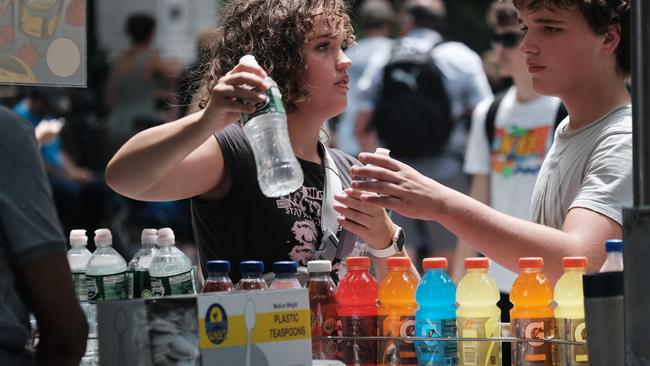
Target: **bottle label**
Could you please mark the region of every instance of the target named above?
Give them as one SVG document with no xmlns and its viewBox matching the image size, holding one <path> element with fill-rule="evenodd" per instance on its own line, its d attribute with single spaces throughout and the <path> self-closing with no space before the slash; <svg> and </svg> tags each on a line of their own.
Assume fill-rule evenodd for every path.
<svg viewBox="0 0 650 366">
<path fill-rule="evenodd" d="M 88 296 L 89 301 L 102 301 L 122 300 L 127 299 L 127 283 L 126 272 L 121 272 L 121 273 L 106 275 L 101 275 L 95 276 L 86 274 L 86 280 Z"/>
<path fill-rule="evenodd" d="M 537 366 L 546 365 L 553 366 L 552 348 L 550 343 L 539 341 L 530 341 L 528 342 L 517 342 L 513 344 L 512 351 L 513 360 L 517 365 L 526 366 Z M 517 338 L 536 339 L 542 339 L 554 336 L 553 322 L 554 318 L 517 318 L 511 320 L 511 326 L 513 330 L 513 336 Z"/>
<path fill-rule="evenodd" d="M 148 298 L 152 297 L 151 283 L 151 279 L 148 271 L 144 270 L 142 271 L 134 271 L 131 273 L 132 277 L 131 283 L 133 292 L 132 294 L 133 298 Z"/>
<path fill-rule="evenodd" d="M 194 282 L 193 271 L 190 270 L 184 273 L 176 275 L 163 277 L 151 277 L 151 297 L 156 297 L 178 295 L 191 295 L 196 293 Z"/>
<path fill-rule="evenodd" d="M 286 114 L 282 101 L 282 97 L 278 87 L 276 86 L 271 86 L 265 93 L 266 97 L 266 101 L 255 104 L 256 110 L 249 115 L 245 114 L 241 114 L 241 120 L 242 124 L 244 124 L 255 117 L 265 114 L 270 113 L 279 113 Z"/>
<path fill-rule="evenodd" d="M 330 303 L 320 304 L 311 302 L 310 307 L 310 321 L 312 336 L 337 336 L 336 302 Z M 312 341 L 312 359 L 336 359 L 337 351 L 337 342 L 333 340 L 326 341 Z"/>
<path fill-rule="evenodd" d="M 458 342 L 459 351 L 459 365 L 486 365 L 493 366 L 502 364 L 501 343 L 497 342 L 469 341 Z M 489 318 L 465 318 L 457 317 L 458 331 L 458 336 L 466 338 L 476 338 L 499 337 L 499 319 Z"/>
<path fill-rule="evenodd" d="M 587 346 L 579 345 L 553 344 L 553 354 L 555 358 L 555 366 L 584 366 L 588 365 L 588 355 Z M 555 338 L 572 341 L 587 342 L 586 324 L 584 319 L 575 319 L 555 318 Z"/>
<path fill-rule="evenodd" d="M 347 341 L 341 341 L 339 348 L 339 353 L 340 357 L 338 359 L 347 365 L 375 365 L 377 362 L 377 341 L 373 340 L 355 340 Z M 372 336 L 376 335 L 377 329 L 377 317 L 373 316 L 351 316 L 347 317 L 339 317 L 337 321 L 341 336 Z"/>
<path fill-rule="evenodd" d="M 76 297 L 80 301 L 86 301 L 88 298 L 88 292 L 86 282 L 86 277 L 84 272 L 72 272 L 73 285 Z"/>
<path fill-rule="evenodd" d="M 444 365 L 457 365 L 458 361 L 457 356 L 457 347 L 456 342 L 432 340 L 430 341 L 416 341 L 415 344 L 419 364 Z M 432 337 L 436 338 L 443 337 L 456 337 L 456 318 L 447 319 L 427 320 L 416 322 L 415 327 L 415 335 L 422 337 Z"/>
<path fill-rule="evenodd" d="M 391 341 L 379 341 L 378 351 L 379 353 L 379 363 L 387 365 L 417 365 L 417 359 L 414 344 L 410 341 Z M 415 324 L 415 320 L 414 316 L 408 315 L 399 315 L 395 316 L 378 316 L 379 329 L 379 336 L 398 337 L 414 336 Z"/>
</svg>

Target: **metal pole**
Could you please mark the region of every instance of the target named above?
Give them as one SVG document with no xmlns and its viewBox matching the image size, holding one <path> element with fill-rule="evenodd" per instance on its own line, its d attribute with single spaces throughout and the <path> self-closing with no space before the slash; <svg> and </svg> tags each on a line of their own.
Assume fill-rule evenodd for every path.
<svg viewBox="0 0 650 366">
<path fill-rule="evenodd" d="M 650 254 L 650 193 L 647 186 L 650 182 L 650 149 L 648 145 L 650 141 L 650 74 L 647 69 L 650 65 L 650 3 L 646 0 L 633 0 L 632 5 L 632 73 L 633 134 L 634 207 L 624 209 L 623 233 L 625 242 L 624 254 L 625 278 L 625 337 L 626 365 L 632 366 L 643 365 L 650 365 L 650 349 L 647 335 L 650 328 L 650 273 L 648 269 L 648 260 Z"/>
</svg>

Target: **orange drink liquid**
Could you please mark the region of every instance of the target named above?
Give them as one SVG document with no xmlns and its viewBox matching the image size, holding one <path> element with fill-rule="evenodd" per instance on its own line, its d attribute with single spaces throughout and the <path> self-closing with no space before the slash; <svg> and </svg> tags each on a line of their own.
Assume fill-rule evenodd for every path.
<svg viewBox="0 0 650 366">
<path fill-rule="evenodd" d="M 520 273 L 513 284 L 510 294 L 510 300 L 513 304 L 510 314 L 511 320 L 511 332 L 513 337 L 531 339 L 531 341 L 514 343 L 512 349 L 512 366 L 553 366 L 552 344 L 534 340 L 554 336 L 554 313 L 552 308 L 553 292 L 551 285 L 542 272 L 544 264 L 543 259 L 539 257 L 519 258 Z"/>
</svg>

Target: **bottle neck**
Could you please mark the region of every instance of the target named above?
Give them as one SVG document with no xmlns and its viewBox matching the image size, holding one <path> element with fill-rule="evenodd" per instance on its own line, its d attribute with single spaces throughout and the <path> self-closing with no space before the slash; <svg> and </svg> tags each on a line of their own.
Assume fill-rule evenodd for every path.
<svg viewBox="0 0 650 366">
<path fill-rule="evenodd" d="M 208 279 L 211 280 L 223 280 L 228 279 L 229 281 L 229 276 L 228 272 L 210 272 L 208 276 Z"/>
<path fill-rule="evenodd" d="M 150 249 L 154 249 L 156 248 L 156 244 L 142 244 L 142 248 L 152 250 Z"/>
<path fill-rule="evenodd" d="M 248 280 L 261 279 L 262 277 L 261 272 L 243 272 L 241 275 L 241 279 L 244 280 Z"/>
<path fill-rule="evenodd" d="M 540 273 L 542 272 L 541 269 L 537 268 L 522 268 L 521 270 L 520 268 L 520 273 L 532 274 L 535 273 Z"/>
<path fill-rule="evenodd" d="M 465 270 L 467 274 L 473 273 L 471 274 L 485 274 L 489 271 L 488 270 L 487 268 L 470 268 Z"/>
<path fill-rule="evenodd" d="M 585 274 L 586 272 L 586 268 L 582 267 L 566 267 L 568 268 L 564 268 L 564 273 L 574 273 Z"/>
<path fill-rule="evenodd" d="M 313 272 L 309 274 L 309 279 L 318 280 L 326 280 L 330 278 L 330 276 L 328 272 Z"/>
<path fill-rule="evenodd" d="M 394 273 L 403 273 L 407 272 L 409 268 L 407 267 L 391 267 L 390 269 L 389 267 L 389 272 Z"/>
<path fill-rule="evenodd" d="M 280 272 L 282 273 L 276 273 L 275 277 L 279 279 L 289 279 L 296 278 L 296 274 L 294 273 L 284 273 Z"/>
</svg>

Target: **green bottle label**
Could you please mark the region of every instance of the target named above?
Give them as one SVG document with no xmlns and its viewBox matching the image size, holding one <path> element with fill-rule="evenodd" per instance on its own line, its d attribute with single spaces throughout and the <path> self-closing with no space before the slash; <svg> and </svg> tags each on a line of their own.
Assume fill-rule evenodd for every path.
<svg viewBox="0 0 650 366">
<path fill-rule="evenodd" d="M 94 276 L 86 274 L 86 280 L 88 296 L 88 301 L 107 301 L 127 299 L 127 283 L 126 272 L 122 272 L 117 274 L 103 275 Z"/>
<path fill-rule="evenodd" d="M 266 96 L 266 102 L 261 102 L 256 104 L 256 109 L 253 113 L 249 114 L 241 114 L 241 120 L 242 124 L 244 124 L 254 117 L 265 114 L 270 113 L 279 113 L 286 114 L 282 101 L 282 97 L 280 92 L 277 86 L 272 86 L 264 93 Z"/>
<path fill-rule="evenodd" d="M 151 279 L 148 271 L 134 271 L 132 275 L 133 277 L 133 298 L 148 298 L 152 297 L 151 283 Z"/>
<path fill-rule="evenodd" d="M 178 295 L 191 295 L 196 293 L 193 275 L 193 271 L 190 270 L 184 273 L 172 276 L 160 277 L 151 277 L 151 297 L 156 297 Z"/>
<path fill-rule="evenodd" d="M 86 277 L 84 272 L 72 272 L 73 285 L 75 294 L 79 301 L 86 301 L 88 297 L 87 287 L 86 282 Z"/>
</svg>

